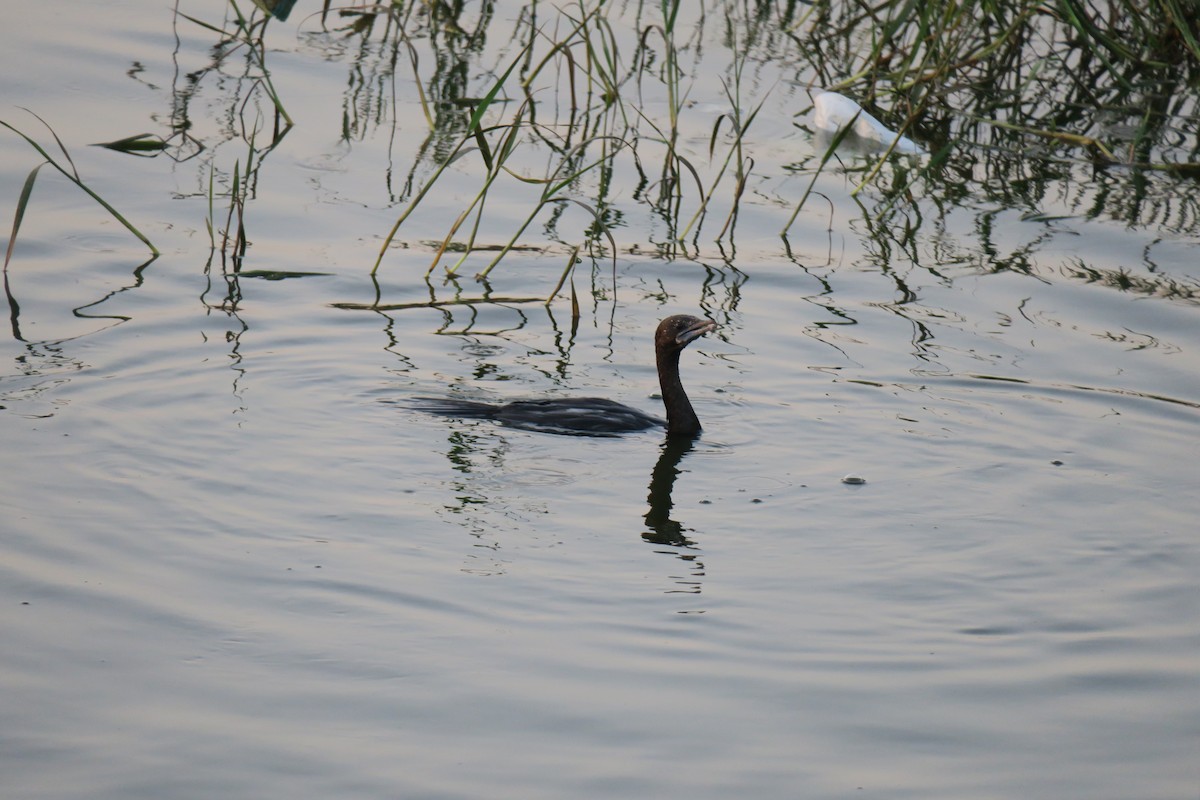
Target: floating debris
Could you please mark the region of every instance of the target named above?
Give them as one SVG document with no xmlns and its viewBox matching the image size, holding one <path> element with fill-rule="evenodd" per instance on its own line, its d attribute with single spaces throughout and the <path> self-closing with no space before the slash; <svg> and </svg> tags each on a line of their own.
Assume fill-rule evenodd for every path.
<svg viewBox="0 0 1200 800">
<path fill-rule="evenodd" d="M 849 126 L 858 143 L 870 145 L 873 149 L 884 150 L 896 143 L 892 152 L 911 155 L 922 155 L 926 151 L 913 141 L 889 129 L 854 101 L 835 92 L 825 91 L 815 96 L 812 119 L 814 127 L 821 133 L 834 135 Z"/>
<path fill-rule="evenodd" d="M 849 485 L 862 485 L 866 483 L 866 479 L 856 474 L 852 473 L 842 477 L 842 483 Z"/>
</svg>

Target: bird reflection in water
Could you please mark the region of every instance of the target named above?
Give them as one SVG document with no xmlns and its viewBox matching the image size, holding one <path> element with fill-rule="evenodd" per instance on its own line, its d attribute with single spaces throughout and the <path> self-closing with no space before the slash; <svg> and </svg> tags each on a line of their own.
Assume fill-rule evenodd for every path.
<svg viewBox="0 0 1200 800">
<path fill-rule="evenodd" d="M 641 535 L 648 543 L 659 546 L 691 550 L 696 548 L 696 542 L 687 536 L 687 529 L 670 515 L 674 506 L 673 491 L 676 479 L 682 471 L 679 466 L 683 458 L 694 449 L 696 440 L 692 438 L 667 436 L 664 440 L 659 458 L 652 472 L 649 487 L 648 501 L 649 507 L 644 519 L 648 529 Z M 667 593 L 700 593 L 704 567 L 696 552 L 680 552 L 676 550 L 657 550 L 657 552 L 676 556 L 691 567 L 687 575 L 672 576 L 678 586 Z"/>
</svg>

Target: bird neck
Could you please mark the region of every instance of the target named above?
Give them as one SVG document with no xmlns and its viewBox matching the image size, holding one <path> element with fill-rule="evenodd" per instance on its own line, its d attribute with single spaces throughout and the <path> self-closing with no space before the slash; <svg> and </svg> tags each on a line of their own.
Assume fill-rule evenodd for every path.
<svg viewBox="0 0 1200 800">
<path fill-rule="evenodd" d="M 680 349 L 660 350 L 657 354 L 657 362 L 662 398 L 666 411 L 668 435 L 694 436 L 700 432 L 701 425 L 683 388 L 679 372 Z"/>
</svg>

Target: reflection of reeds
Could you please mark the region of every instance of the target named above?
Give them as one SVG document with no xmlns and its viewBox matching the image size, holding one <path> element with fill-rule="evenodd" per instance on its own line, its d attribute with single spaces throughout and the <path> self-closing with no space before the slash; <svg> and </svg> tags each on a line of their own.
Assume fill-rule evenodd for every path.
<svg viewBox="0 0 1200 800">
<path fill-rule="evenodd" d="M 224 57 L 239 49 L 245 49 L 251 62 L 257 67 L 259 81 L 272 102 L 277 113 L 287 126 L 291 126 L 293 122 L 272 82 L 270 72 L 267 66 L 265 45 L 262 38 L 267 19 L 255 20 L 253 15 L 247 16 L 240 10 L 235 0 L 230 0 L 229 7 L 233 15 L 234 26 L 232 32 L 175 10 L 178 16 L 204 28 L 220 35 L 222 39 L 215 49 Z"/>
<path fill-rule="evenodd" d="M 240 138 L 247 147 L 245 158 L 236 158 L 231 170 L 218 170 L 215 164 L 217 147 L 207 148 L 199 142 L 200 152 L 208 148 L 212 153 L 207 162 L 207 185 L 204 191 L 208 205 L 208 214 L 205 221 L 211 248 L 220 254 L 223 263 L 229 259 L 235 272 L 240 271 L 248 244 L 245 221 L 247 200 L 253 196 L 263 160 L 281 141 L 294 124 L 274 86 L 266 60 L 266 50 L 263 37 L 269 17 L 262 18 L 242 12 L 235 0 L 230 0 L 226 26 L 217 26 L 175 10 L 177 17 L 219 35 L 220 39 L 213 47 L 211 63 L 204 68 L 189 74 L 186 89 L 175 94 L 173 127 L 185 132 L 194 128 L 189 113 L 189 105 L 202 81 L 211 74 L 221 74 L 233 54 L 244 51 L 245 57 L 241 78 L 231 83 L 235 87 L 223 135 L 225 140 Z M 257 143 L 263 128 L 263 109 L 253 101 L 257 97 L 265 97 L 270 103 L 270 142 L 260 147 Z M 225 184 L 228 207 L 224 211 L 224 226 L 219 228 L 215 200 L 219 174 L 227 177 L 220 183 Z M 266 10 L 277 10 L 278 18 L 284 18 L 291 4 L 267 3 Z"/>
</svg>

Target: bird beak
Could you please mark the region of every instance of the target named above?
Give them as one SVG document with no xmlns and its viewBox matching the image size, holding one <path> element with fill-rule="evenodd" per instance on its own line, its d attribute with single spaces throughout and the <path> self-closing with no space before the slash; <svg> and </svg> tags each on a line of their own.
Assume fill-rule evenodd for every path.
<svg viewBox="0 0 1200 800">
<path fill-rule="evenodd" d="M 695 340 L 717 328 L 717 324 L 710 320 L 698 320 L 695 324 L 679 333 L 676 338 L 676 343 L 681 346 L 685 346 Z"/>
</svg>

